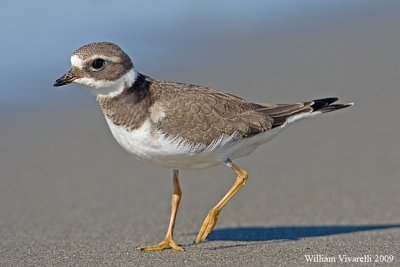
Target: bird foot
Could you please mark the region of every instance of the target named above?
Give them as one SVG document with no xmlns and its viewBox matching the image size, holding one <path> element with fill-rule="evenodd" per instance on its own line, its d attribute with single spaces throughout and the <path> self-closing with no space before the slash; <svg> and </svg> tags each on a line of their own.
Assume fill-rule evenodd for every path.
<svg viewBox="0 0 400 267">
<path fill-rule="evenodd" d="M 195 243 L 199 243 L 205 240 L 209 234 L 214 228 L 217 222 L 218 214 L 219 216 L 219 211 L 212 209 L 208 214 L 204 221 L 200 230 L 196 238 Z"/>
<path fill-rule="evenodd" d="M 171 238 L 170 239 L 166 239 L 159 243 L 159 244 L 148 246 L 139 247 L 138 249 L 142 251 L 159 251 L 163 250 L 167 248 L 171 248 L 175 251 L 183 251 L 183 249 L 181 246 L 177 245 L 175 241 Z"/>
</svg>

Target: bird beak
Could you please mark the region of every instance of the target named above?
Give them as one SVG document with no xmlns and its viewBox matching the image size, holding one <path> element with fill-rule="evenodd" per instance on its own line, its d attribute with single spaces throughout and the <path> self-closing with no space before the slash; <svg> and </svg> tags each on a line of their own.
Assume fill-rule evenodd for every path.
<svg viewBox="0 0 400 267">
<path fill-rule="evenodd" d="M 76 78 L 71 72 L 71 70 L 64 75 L 55 81 L 54 86 L 56 87 L 65 85 L 70 83 L 74 81 Z"/>
</svg>

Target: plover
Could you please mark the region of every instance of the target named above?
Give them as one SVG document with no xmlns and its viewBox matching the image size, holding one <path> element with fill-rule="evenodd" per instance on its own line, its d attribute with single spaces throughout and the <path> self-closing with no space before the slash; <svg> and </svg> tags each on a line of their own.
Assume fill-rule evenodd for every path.
<svg viewBox="0 0 400 267">
<path fill-rule="evenodd" d="M 333 104 L 339 99 L 334 97 L 291 104 L 272 104 L 251 102 L 236 96 L 207 87 L 189 84 L 155 80 L 136 71 L 130 58 L 118 45 L 108 42 L 89 43 L 75 51 L 71 58 L 72 68 L 63 76 L 56 80 L 54 87 L 74 83 L 82 85 L 95 95 L 114 138 L 126 150 L 139 158 L 171 169 L 173 181 L 172 210 L 168 229 L 164 240 L 158 244 L 140 248 L 145 251 L 161 250 L 169 247 L 175 250 L 183 250 L 173 239 L 173 233 L 177 211 L 182 195 L 179 180 L 179 170 L 202 168 L 223 164 L 232 170 L 237 176 L 236 181 L 226 194 L 208 213 L 195 240 L 195 244 L 204 241 L 215 226 L 220 211 L 248 180 L 248 172 L 232 161 L 250 154 L 260 145 L 266 143 L 283 129 L 301 119 L 349 107 L 353 103 L 341 104 Z"/>
</svg>

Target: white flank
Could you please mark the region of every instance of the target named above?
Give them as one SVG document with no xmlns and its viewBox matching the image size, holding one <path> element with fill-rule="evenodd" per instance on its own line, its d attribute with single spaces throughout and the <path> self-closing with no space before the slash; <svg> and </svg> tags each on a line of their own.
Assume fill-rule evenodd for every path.
<svg viewBox="0 0 400 267">
<path fill-rule="evenodd" d="M 122 126 L 115 125 L 106 115 L 106 120 L 113 135 L 117 141 L 124 149 L 140 158 L 155 164 L 175 169 L 191 169 L 211 167 L 224 162 L 230 158 L 231 160 L 249 155 L 260 145 L 269 141 L 290 124 L 301 119 L 315 116 L 321 112 L 314 112 L 312 113 L 305 113 L 296 115 L 288 119 L 286 123 L 281 126 L 260 134 L 246 138 L 240 138 L 237 133 L 229 136 L 221 136 L 209 145 L 201 144 L 193 144 L 178 136 L 174 136 L 167 137 L 154 127 L 154 119 L 156 120 L 160 118 L 150 118 L 139 128 L 131 131 Z M 161 109 L 157 114 L 161 117 L 165 116 Z"/>
<path fill-rule="evenodd" d="M 171 168 L 181 169 L 202 168 L 213 166 L 218 164 L 223 161 L 225 157 L 219 154 L 224 154 L 222 150 L 225 138 L 219 140 L 208 149 L 205 147 L 200 148 L 178 140 L 178 138 L 168 138 L 154 128 L 151 118 L 144 122 L 142 126 L 137 129 L 130 131 L 124 127 L 116 125 L 106 115 L 106 120 L 113 135 L 116 140 L 124 149 L 140 158 L 155 164 Z"/>
<path fill-rule="evenodd" d="M 93 94 L 98 97 L 113 97 L 119 95 L 126 87 L 130 87 L 135 81 L 137 76 L 137 72 L 133 69 L 131 69 L 125 74 L 120 78 L 114 81 L 104 80 L 97 80 L 92 78 L 86 77 L 80 78 L 73 81 L 86 87 Z"/>
<path fill-rule="evenodd" d="M 124 149 L 140 158 L 153 163 L 164 166 L 176 168 L 183 168 L 202 163 L 207 162 L 207 167 L 210 163 L 210 160 L 191 161 L 193 160 L 190 156 L 190 148 L 184 145 L 180 146 L 176 142 L 172 142 L 161 133 L 155 131 L 151 118 L 144 122 L 142 126 L 137 129 L 130 131 L 124 127 L 116 125 L 106 116 L 106 120 L 113 135 L 116 140 Z M 211 160 L 212 165 L 218 164 L 215 160 Z"/>
</svg>

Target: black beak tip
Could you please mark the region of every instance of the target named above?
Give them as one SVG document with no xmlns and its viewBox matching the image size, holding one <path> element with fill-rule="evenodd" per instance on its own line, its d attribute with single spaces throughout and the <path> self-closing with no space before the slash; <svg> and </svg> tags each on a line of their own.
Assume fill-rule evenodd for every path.
<svg viewBox="0 0 400 267">
<path fill-rule="evenodd" d="M 69 73 L 68 73 L 64 75 L 58 79 L 57 79 L 53 85 L 55 87 L 57 87 L 65 85 L 70 83 L 74 80 L 73 76 Z"/>
<path fill-rule="evenodd" d="M 53 85 L 54 87 L 58 87 L 63 85 L 66 83 L 64 83 L 58 79 L 57 79 Z"/>
</svg>

